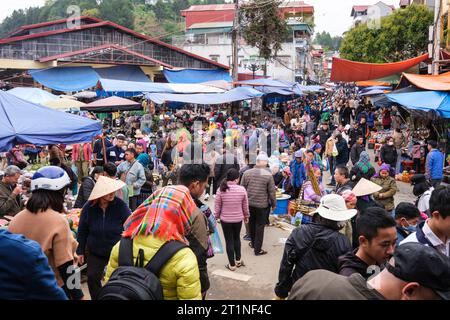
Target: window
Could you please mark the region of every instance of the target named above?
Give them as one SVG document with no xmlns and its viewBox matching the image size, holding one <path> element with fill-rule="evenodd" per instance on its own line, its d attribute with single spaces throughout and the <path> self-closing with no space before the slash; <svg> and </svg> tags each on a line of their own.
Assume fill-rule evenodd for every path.
<svg viewBox="0 0 450 320">
<path fill-rule="evenodd" d="M 220 55 L 211 55 L 209 56 L 212 61 L 218 62 L 220 57 Z"/>
</svg>

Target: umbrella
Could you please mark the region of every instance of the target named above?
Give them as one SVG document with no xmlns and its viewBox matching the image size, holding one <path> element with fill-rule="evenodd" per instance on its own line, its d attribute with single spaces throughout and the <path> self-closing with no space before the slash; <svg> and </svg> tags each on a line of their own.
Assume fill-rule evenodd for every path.
<svg viewBox="0 0 450 320">
<path fill-rule="evenodd" d="M 85 105 L 80 108 L 81 110 L 97 112 L 104 112 L 121 111 L 138 110 L 142 110 L 142 105 L 139 103 L 132 100 L 127 99 L 115 96 L 112 96 L 107 98 L 98 100 Z"/>
<path fill-rule="evenodd" d="M 86 105 L 85 103 L 76 100 L 64 98 L 61 98 L 57 100 L 47 101 L 41 104 L 43 105 L 52 108 L 52 109 L 65 110 L 73 108 L 79 108 Z"/>
</svg>

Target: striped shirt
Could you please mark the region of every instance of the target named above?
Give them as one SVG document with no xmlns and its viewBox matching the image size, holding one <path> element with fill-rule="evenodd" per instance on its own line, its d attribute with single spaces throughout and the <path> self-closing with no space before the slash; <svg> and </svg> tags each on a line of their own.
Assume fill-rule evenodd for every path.
<svg viewBox="0 0 450 320">
<path fill-rule="evenodd" d="M 249 217 L 249 208 L 248 203 L 247 192 L 244 187 L 240 186 L 233 182 L 228 182 L 229 189 L 224 192 L 221 192 L 220 187 L 216 193 L 215 204 L 215 215 L 216 219 L 219 219 L 224 222 L 231 223 L 236 223 L 240 222 Z"/>
<path fill-rule="evenodd" d="M 241 181 L 241 185 L 244 186 L 247 191 L 249 204 L 250 207 L 261 208 L 276 207 L 276 189 L 273 177 L 271 173 L 268 168 L 254 168 L 245 172 L 242 177 Z"/>
</svg>

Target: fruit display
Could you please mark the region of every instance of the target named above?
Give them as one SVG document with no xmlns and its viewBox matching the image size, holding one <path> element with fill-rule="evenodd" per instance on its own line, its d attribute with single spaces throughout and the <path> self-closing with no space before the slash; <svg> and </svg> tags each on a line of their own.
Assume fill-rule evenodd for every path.
<svg viewBox="0 0 450 320">
<path fill-rule="evenodd" d="M 67 219 L 69 223 L 70 228 L 75 238 L 77 237 L 77 234 L 80 217 L 81 211 L 81 209 L 71 209 L 67 215 L 66 216 Z"/>
</svg>

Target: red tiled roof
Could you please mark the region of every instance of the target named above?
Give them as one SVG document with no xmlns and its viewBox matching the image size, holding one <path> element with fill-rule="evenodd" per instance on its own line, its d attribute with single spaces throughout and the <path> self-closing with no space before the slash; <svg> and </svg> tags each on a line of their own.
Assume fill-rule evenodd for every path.
<svg viewBox="0 0 450 320">
<path fill-rule="evenodd" d="M 104 21 L 100 20 L 101 22 L 79 26 L 78 28 L 70 29 L 62 29 L 49 31 L 28 35 L 14 37 L 8 38 L 0 39 L 0 44 L 5 44 L 25 40 L 43 37 L 53 35 L 60 34 L 82 30 L 87 29 L 106 26 L 114 28 L 148 41 L 162 46 L 179 52 L 200 60 L 204 61 L 219 67 L 227 70 L 231 68 L 211 60 L 192 53 L 179 48 L 158 40 L 149 37 L 127 28 L 112 22 L 108 21 Z M 54 23 L 56 21 L 51 21 Z M 51 24 L 50 22 L 47 23 Z"/>
<path fill-rule="evenodd" d="M 106 44 L 104 45 L 90 48 L 66 53 L 57 55 L 45 57 L 39 59 L 40 62 L 46 62 L 62 58 L 64 58 L 81 54 L 98 51 L 100 50 L 112 48 L 137 56 L 141 58 L 171 69 L 175 68 L 171 65 L 156 59 L 149 57 L 128 49 L 127 48 L 112 44 Z"/>
<path fill-rule="evenodd" d="M 356 5 L 352 7 L 352 11 L 353 10 L 357 12 L 359 12 L 367 10 L 369 6 L 367 5 Z"/>
<path fill-rule="evenodd" d="M 353 11 L 359 12 L 367 10 L 370 6 L 371 5 L 355 5 L 352 7 L 352 11 L 355 10 Z M 395 6 L 393 5 L 387 5 L 394 10 L 395 10 Z"/>
</svg>

